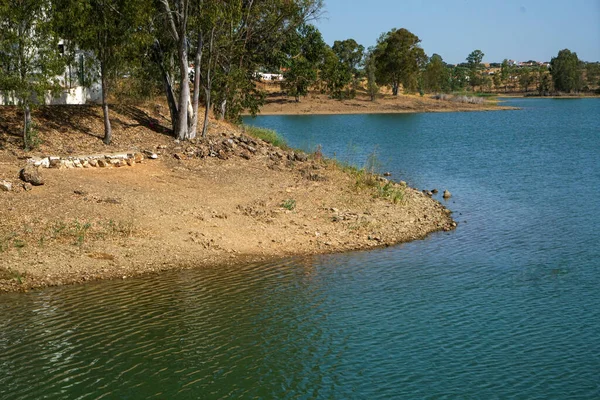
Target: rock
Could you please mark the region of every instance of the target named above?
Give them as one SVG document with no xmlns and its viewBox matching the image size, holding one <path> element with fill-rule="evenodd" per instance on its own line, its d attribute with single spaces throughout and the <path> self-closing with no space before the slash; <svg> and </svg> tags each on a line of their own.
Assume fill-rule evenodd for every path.
<svg viewBox="0 0 600 400">
<path fill-rule="evenodd" d="M 26 165 L 20 172 L 20 179 L 26 182 L 30 183 L 35 186 L 39 186 L 44 184 L 44 180 L 40 174 L 38 168 L 31 164 Z"/>
<path fill-rule="evenodd" d="M 49 162 L 49 168 L 60 168 L 62 165 L 60 158 L 51 158 Z"/>
<path fill-rule="evenodd" d="M 443 198 L 445 199 L 449 199 L 452 195 L 448 190 L 445 190 L 443 193 Z"/>
<path fill-rule="evenodd" d="M 136 163 L 140 163 L 142 162 L 144 158 L 143 154 L 139 153 L 135 153 L 133 158 Z"/>
<path fill-rule="evenodd" d="M 249 153 L 245 152 L 241 152 L 243 153 L 240 153 L 240 156 L 245 159 L 248 160 L 250 160 L 251 157 Z"/>
<path fill-rule="evenodd" d="M 12 190 L 12 183 L 8 181 L 2 180 L 0 180 L 0 191 L 4 191 L 8 192 Z"/>
<path fill-rule="evenodd" d="M 158 157 L 158 155 L 152 151 L 144 150 L 143 153 L 147 158 L 152 159 L 157 159 Z"/>
<path fill-rule="evenodd" d="M 434 189 L 436 188 L 432 189 L 431 191 L 433 194 L 437 194 L 438 193 L 438 189 Z"/>
<path fill-rule="evenodd" d="M 32 184 L 28 183 L 23 183 L 22 186 L 25 191 L 31 191 L 33 188 Z"/>
<path fill-rule="evenodd" d="M 391 172 L 385 172 L 383 175 L 383 176 L 388 177 L 392 175 Z"/>
<path fill-rule="evenodd" d="M 304 153 L 303 153 L 297 152 L 299 153 L 291 153 L 294 154 L 294 159 L 297 161 L 301 162 L 305 162 L 308 160 L 308 156 Z"/>
<path fill-rule="evenodd" d="M 133 158 L 129 158 L 126 160 L 126 164 L 131 167 L 133 167 L 135 164 L 135 160 Z"/>
<path fill-rule="evenodd" d="M 173 153 L 173 157 L 178 160 L 183 160 L 184 158 L 184 156 L 183 155 L 179 153 L 175 153 L 174 155 Z"/>
<path fill-rule="evenodd" d="M 98 167 L 98 160 L 94 159 L 90 159 L 88 162 L 89 166 L 94 167 Z"/>
<path fill-rule="evenodd" d="M 97 166 L 101 168 L 104 168 L 108 166 L 108 164 L 105 160 L 101 159 L 98 159 L 97 162 Z"/>
<path fill-rule="evenodd" d="M 47 157 L 45 157 L 40 160 L 35 162 L 34 165 L 40 167 L 45 168 L 49 168 L 50 166 L 50 159 Z"/>
</svg>

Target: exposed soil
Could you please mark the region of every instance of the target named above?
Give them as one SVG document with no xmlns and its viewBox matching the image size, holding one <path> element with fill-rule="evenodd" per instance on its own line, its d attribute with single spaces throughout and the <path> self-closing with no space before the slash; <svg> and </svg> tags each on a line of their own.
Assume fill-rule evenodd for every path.
<svg viewBox="0 0 600 400">
<path fill-rule="evenodd" d="M 0 291 L 12 291 L 110 278 L 123 278 L 171 269 L 250 262 L 288 256 L 366 249 L 420 239 L 432 232 L 453 229 L 456 225 L 442 204 L 419 191 L 375 177 L 373 182 L 316 155 L 295 155 L 260 140 L 247 137 L 239 128 L 223 123 L 212 122 L 208 139 L 189 144 L 179 144 L 167 135 L 167 124 L 162 107 L 120 107 L 113 112 L 114 142 L 109 147 L 101 143 L 102 122 L 100 108 L 95 106 L 46 107 L 35 112 L 41 146 L 35 152 L 25 153 L 20 149 L 20 116 L 15 108 L 0 106 L 0 179 L 13 182 L 13 191 L 0 193 Z M 17 177 L 29 156 L 99 153 L 146 149 L 160 154 L 158 160 L 146 160 L 132 167 L 107 168 L 41 169 L 45 184 L 26 190 Z M 387 189 L 397 196 L 387 196 Z"/>
<path fill-rule="evenodd" d="M 472 104 L 456 102 L 448 100 L 435 100 L 429 95 L 424 96 L 414 95 L 405 95 L 393 96 L 389 94 L 382 94 L 373 102 L 364 92 L 359 92 L 355 98 L 350 100 L 335 100 L 328 97 L 328 95 L 311 92 L 307 97 L 301 97 L 299 102 L 295 101 L 293 97 L 289 97 L 277 91 L 271 91 L 266 99 L 266 103 L 261 109 L 261 115 L 296 114 L 352 114 L 436 112 L 481 111 L 514 110 L 514 107 L 501 106 L 494 101 L 488 100 L 482 104 Z"/>
</svg>

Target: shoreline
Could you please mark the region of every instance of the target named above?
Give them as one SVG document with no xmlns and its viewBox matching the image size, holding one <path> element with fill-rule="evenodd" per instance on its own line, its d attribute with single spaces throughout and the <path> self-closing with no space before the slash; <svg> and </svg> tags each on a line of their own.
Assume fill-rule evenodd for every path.
<svg viewBox="0 0 600 400">
<path fill-rule="evenodd" d="M 517 107 L 499 105 L 497 101 L 483 100 L 482 104 L 475 104 L 465 103 L 448 100 L 435 100 L 431 96 L 405 95 L 393 96 L 386 94 L 379 97 L 376 101 L 371 101 L 364 93 L 358 93 L 355 99 L 341 100 L 330 99 L 327 95 L 312 93 L 296 102 L 295 100 L 280 93 L 272 93 L 267 96 L 265 104 L 257 115 L 343 115 L 370 114 L 395 114 L 418 113 L 459 112 L 518 110 Z M 248 112 L 243 116 L 251 116 Z"/>
<path fill-rule="evenodd" d="M 139 164 L 108 168 L 42 168 L 45 185 L 25 189 L 17 177 L 26 160 L 0 150 L 0 179 L 11 179 L 14 189 L 9 192 L 0 192 L 0 209 L 7 210 L 0 223 L 0 292 L 23 291 L 39 288 L 109 279 L 122 279 L 173 270 L 233 264 L 245 264 L 289 257 L 374 249 L 421 239 L 435 232 L 453 230 L 456 226 L 450 211 L 439 201 L 402 183 L 395 183 L 379 176 L 366 176 L 319 155 L 283 150 L 261 140 L 247 136 L 237 127 L 215 123 L 209 139 L 181 145 L 169 138 L 144 131 L 144 148 L 154 141 L 158 160 L 145 159 Z M 198 156 L 211 147 L 217 156 Z"/>
</svg>

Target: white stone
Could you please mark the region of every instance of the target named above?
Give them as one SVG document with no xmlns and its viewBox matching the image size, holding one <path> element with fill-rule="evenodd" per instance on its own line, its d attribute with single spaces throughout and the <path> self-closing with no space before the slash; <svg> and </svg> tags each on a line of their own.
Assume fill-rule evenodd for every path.
<svg viewBox="0 0 600 400">
<path fill-rule="evenodd" d="M 0 191 L 7 191 L 7 192 L 12 190 L 12 183 L 8 181 L 2 180 L 0 180 Z"/>
</svg>

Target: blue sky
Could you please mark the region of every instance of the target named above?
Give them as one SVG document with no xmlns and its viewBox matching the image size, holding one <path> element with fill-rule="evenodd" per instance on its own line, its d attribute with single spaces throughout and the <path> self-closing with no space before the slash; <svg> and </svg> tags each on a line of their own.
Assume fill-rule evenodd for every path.
<svg viewBox="0 0 600 400">
<path fill-rule="evenodd" d="M 406 28 L 419 37 L 423 48 L 429 56 L 437 52 L 448 63 L 462 62 L 473 49 L 480 49 L 485 53 L 484 62 L 501 62 L 504 58 L 525 61 L 529 60 L 548 61 L 562 49 L 567 48 L 577 53 L 580 59 L 586 61 L 600 61 L 600 0 L 427 0 L 422 1 L 414 0 L 325 0 L 325 12 L 316 24 L 328 44 L 332 45 L 335 40 L 353 38 L 366 47 L 374 45 L 380 34 L 394 28 Z"/>
</svg>

